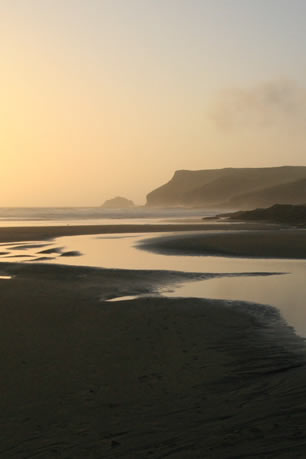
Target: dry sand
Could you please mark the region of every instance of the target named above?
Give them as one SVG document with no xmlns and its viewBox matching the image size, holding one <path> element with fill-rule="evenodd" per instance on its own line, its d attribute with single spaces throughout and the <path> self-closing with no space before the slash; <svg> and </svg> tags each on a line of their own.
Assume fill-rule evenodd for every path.
<svg viewBox="0 0 306 459">
<path fill-rule="evenodd" d="M 242 231 L 235 231 L 193 234 L 176 235 L 157 237 L 145 240 L 138 245 L 141 248 L 155 252 L 167 254 L 192 255 L 212 255 L 246 257 L 281 258 L 306 259 L 306 230 L 290 229 L 270 229 L 272 230 Z"/>
<path fill-rule="evenodd" d="M 306 458 L 306 375 L 304 343 L 280 320 L 274 309 L 260 307 L 266 316 L 247 313 L 249 305 L 192 299 L 145 298 L 127 302 L 109 303 L 101 300 L 120 294 L 147 292 L 158 285 L 183 278 L 184 274 L 142 271 L 127 271 L 36 265 L 1 264 L 1 274 L 17 274 L 12 280 L 0 281 L 0 363 L 1 367 L 0 390 L 0 457 L 5 459 L 46 458 L 200 458 L 233 459 L 254 457 L 269 458 Z"/>
</svg>

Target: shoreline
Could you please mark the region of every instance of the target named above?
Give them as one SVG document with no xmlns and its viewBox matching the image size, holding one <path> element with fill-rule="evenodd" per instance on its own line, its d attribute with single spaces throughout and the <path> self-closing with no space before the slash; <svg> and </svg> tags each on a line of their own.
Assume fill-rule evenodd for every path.
<svg viewBox="0 0 306 459">
<path fill-rule="evenodd" d="M 141 458 L 149 456 L 155 459 L 162 457 L 192 458 L 249 457 L 256 450 L 261 457 L 292 458 L 292 449 L 296 458 L 305 457 L 304 430 L 306 422 L 303 406 L 306 393 L 306 358 L 304 340 L 296 336 L 292 329 L 283 322 L 274 308 L 265 308 L 266 318 L 260 319 L 248 311 L 245 303 L 188 298 L 176 299 L 152 297 L 115 303 L 100 301 L 119 290 L 127 294 L 137 291 L 151 291 L 159 285 L 178 281 L 177 273 L 99 269 L 48 265 L 8 264 L 7 269 L 17 277 L 0 282 L 1 393 L 7 395 L 0 400 L 0 419 L 2 430 L 0 453 L 8 459 L 19 457 L 70 457 Z"/>
<path fill-rule="evenodd" d="M 234 301 L 191 298 L 171 298 L 154 296 L 158 289 L 178 283 L 204 279 L 207 274 L 172 271 L 129 270 L 33 263 L 0 262 L 0 274 L 13 276 L 10 280 L 0 279 L 0 363 L 2 371 L 0 390 L 5 396 L 0 401 L 0 420 L 2 431 L 0 442 L 0 455 L 9 459 L 20 457 L 73 457 L 138 458 L 149 457 L 153 459 L 170 456 L 176 459 L 208 457 L 212 459 L 247 457 L 257 456 L 284 459 L 305 458 L 304 432 L 306 425 L 305 405 L 306 393 L 306 344 L 283 319 L 274 307 Z M 144 232 L 161 232 L 159 225 L 129 225 L 93 227 L 37 227 L 0 230 L 0 238 L 29 235 L 30 240 L 43 240 L 46 236 L 59 237 L 58 232 L 73 231 L 69 234 L 106 234 L 110 232 L 133 232 L 145 226 Z M 228 231 L 205 233 L 200 233 L 152 237 L 154 244 L 172 241 L 181 255 L 186 248 L 186 240 L 191 241 L 201 250 L 203 242 L 217 236 L 219 242 L 229 238 L 240 240 L 242 234 L 251 235 L 259 232 Z M 274 226 L 264 232 L 268 241 L 289 230 L 276 230 Z M 126 301 L 108 302 L 111 298 L 132 295 L 149 295 Z M 186 225 L 179 225 L 179 231 L 186 231 Z M 295 237 L 298 231 L 290 230 L 291 237 Z"/>
<path fill-rule="evenodd" d="M 219 232 L 202 234 L 190 234 L 154 237 L 145 240 L 137 244 L 138 249 L 146 250 L 156 253 L 168 255 L 213 256 L 247 258 L 254 258 L 295 259 L 306 259 L 306 230 L 298 229 L 260 230 Z"/>
<path fill-rule="evenodd" d="M 250 230 L 259 229 L 274 230 L 279 227 L 275 225 L 269 225 L 248 223 L 244 224 L 226 223 L 205 224 L 201 223 L 191 224 L 166 223 L 164 224 L 130 224 L 98 225 L 72 225 L 50 226 L 33 226 L 15 227 L 17 226 L 0 227 L 0 243 L 30 241 L 46 240 L 64 236 L 106 234 L 137 233 L 174 232 L 205 231 Z"/>
</svg>

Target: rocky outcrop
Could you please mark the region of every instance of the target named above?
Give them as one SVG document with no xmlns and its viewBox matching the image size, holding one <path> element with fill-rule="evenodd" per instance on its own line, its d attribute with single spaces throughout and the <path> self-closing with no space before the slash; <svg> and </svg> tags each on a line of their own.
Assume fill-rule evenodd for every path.
<svg viewBox="0 0 306 459">
<path fill-rule="evenodd" d="M 110 209 L 118 209 L 129 208 L 134 207 L 134 202 L 123 197 L 116 197 L 109 200 L 107 200 L 103 203 L 101 207 L 103 208 Z"/>
<path fill-rule="evenodd" d="M 261 208 L 249 211 L 240 211 L 232 213 L 225 214 L 221 214 L 216 217 L 227 218 L 228 220 L 247 221 L 262 221 L 275 223 L 294 224 L 306 224 L 306 205 L 285 205 L 275 204 L 274 206 L 267 208 Z"/>
</svg>

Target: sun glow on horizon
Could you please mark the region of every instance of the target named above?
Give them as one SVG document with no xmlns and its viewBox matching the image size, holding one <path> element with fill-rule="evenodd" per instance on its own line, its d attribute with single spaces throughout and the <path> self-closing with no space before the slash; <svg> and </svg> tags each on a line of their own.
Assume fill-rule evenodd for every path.
<svg viewBox="0 0 306 459">
<path fill-rule="evenodd" d="M 213 1 L 202 2 L 137 0 L 112 2 L 93 0 L 89 2 L 49 0 L 20 0 L 16 3 L 5 0 L 0 5 L 1 28 L 0 118 L 1 184 L 0 206 L 59 205 L 99 205 L 104 199 L 117 195 L 123 195 L 139 203 L 144 203 L 147 192 L 170 179 L 176 169 L 200 169 L 233 166 L 263 166 L 287 164 L 305 164 L 305 142 L 303 132 L 305 83 L 302 78 L 305 62 L 302 43 L 306 33 L 299 18 L 306 7 L 297 0 L 290 5 L 282 2 L 277 22 L 273 14 L 273 9 L 260 0 L 257 5 L 239 0 L 230 8 L 225 0 L 220 0 L 218 8 Z M 284 35 L 288 12 L 296 18 L 295 27 L 301 36 L 291 37 L 287 44 L 290 30 Z M 256 36 L 258 23 L 264 8 L 266 13 L 260 37 Z M 254 116 L 274 116 L 271 123 L 254 122 Z M 273 91 L 280 81 L 293 81 L 283 90 Z M 289 44 L 296 47 L 296 57 L 294 61 Z M 271 82 L 271 92 L 267 92 L 267 82 Z M 261 48 L 255 39 L 267 44 Z M 239 117 L 233 108 L 238 106 L 240 111 Z M 240 114 L 248 123 L 241 123 Z M 232 95 L 224 97 L 224 90 Z M 275 96 L 281 99 L 277 106 Z M 270 58 L 273 51 L 274 63 Z"/>
</svg>

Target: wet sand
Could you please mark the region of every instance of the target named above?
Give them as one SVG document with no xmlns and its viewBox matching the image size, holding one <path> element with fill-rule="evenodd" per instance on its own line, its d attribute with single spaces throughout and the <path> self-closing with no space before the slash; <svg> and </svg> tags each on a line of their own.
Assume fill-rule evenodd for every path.
<svg viewBox="0 0 306 459">
<path fill-rule="evenodd" d="M 249 223 L 242 224 L 232 223 L 211 223 L 181 224 L 177 223 L 157 224 L 119 224 L 110 225 L 83 225 L 75 226 L 71 225 L 59 226 L 17 227 L 0 227 L 0 243 L 26 241 L 37 241 L 50 239 L 63 236 L 87 235 L 125 233 L 176 232 L 189 231 L 234 230 L 238 228 L 248 230 L 264 228 L 268 230 L 276 229 L 277 225 Z"/>
<path fill-rule="evenodd" d="M 258 307 L 266 314 L 247 313 L 247 304 L 191 299 L 145 298 L 126 302 L 110 303 L 103 301 L 113 296 L 148 292 L 160 285 L 193 277 L 185 274 L 143 271 L 105 270 L 47 265 L 0 264 L 1 274 L 17 275 L 13 279 L 0 281 L 0 363 L 1 367 L 0 390 L 0 456 L 4 458 L 155 458 L 213 458 L 220 459 L 257 457 L 268 458 L 304 458 L 306 454 L 305 428 L 306 424 L 306 364 L 304 341 L 296 336 L 272 308 Z"/>
<path fill-rule="evenodd" d="M 138 245 L 138 247 L 155 252 L 165 254 L 192 255 L 203 255 L 247 257 L 274 258 L 299 259 L 306 259 L 306 230 L 299 229 L 280 229 L 275 230 L 239 231 L 220 232 L 210 233 L 176 235 L 157 237 L 146 240 Z"/>
</svg>

